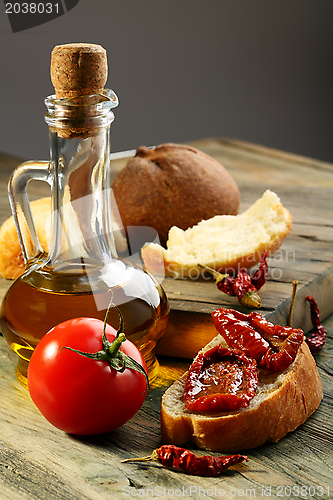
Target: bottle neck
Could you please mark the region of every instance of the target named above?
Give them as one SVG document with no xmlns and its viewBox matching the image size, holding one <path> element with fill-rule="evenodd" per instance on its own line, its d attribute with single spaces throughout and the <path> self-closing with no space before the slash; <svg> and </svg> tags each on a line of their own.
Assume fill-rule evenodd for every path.
<svg viewBox="0 0 333 500">
<path fill-rule="evenodd" d="M 47 108 L 45 119 L 51 130 L 55 130 L 59 136 L 67 139 L 78 138 L 85 138 L 95 135 L 97 129 L 110 126 L 114 119 L 114 115 L 112 109 L 118 105 L 118 99 L 115 93 L 109 89 L 105 89 L 102 94 L 68 98 L 58 98 L 54 95 L 47 97 L 44 102 Z"/>
</svg>

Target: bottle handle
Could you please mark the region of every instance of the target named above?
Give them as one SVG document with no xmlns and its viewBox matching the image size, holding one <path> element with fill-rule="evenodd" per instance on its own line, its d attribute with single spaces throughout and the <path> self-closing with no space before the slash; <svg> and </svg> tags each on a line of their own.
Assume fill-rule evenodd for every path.
<svg viewBox="0 0 333 500">
<path fill-rule="evenodd" d="M 11 208 L 14 218 L 18 234 L 24 260 L 26 266 L 39 254 L 44 253 L 38 238 L 36 229 L 33 220 L 27 190 L 29 181 L 34 180 L 41 180 L 47 182 L 51 187 L 51 179 L 49 167 L 49 161 L 28 161 L 19 165 L 12 174 L 8 186 L 8 195 Z"/>
</svg>

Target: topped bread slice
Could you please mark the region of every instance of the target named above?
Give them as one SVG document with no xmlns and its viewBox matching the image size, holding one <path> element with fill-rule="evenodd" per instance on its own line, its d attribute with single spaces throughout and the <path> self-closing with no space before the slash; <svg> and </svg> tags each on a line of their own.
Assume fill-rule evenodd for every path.
<svg viewBox="0 0 333 500">
<path fill-rule="evenodd" d="M 281 372 L 275 372 L 259 369 L 257 393 L 246 408 L 242 408 L 236 411 L 220 412 L 206 412 L 202 413 L 186 409 L 183 398 L 187 372 L 176 381 L 163 395 L 161 405 L 161 431 L 163 441 L 170 444 L 181 445 L 192 442 L 200 448 L 213 451 L 224 452 L 236 452 L 257 447 L 268 441 L 276 442 L 303 423 L 318 408 L 324 392 L 314 359 L 305 341 L 303 341 L 292 364 L 286 369 Z M 219 344 L 228 347 L 221 335 L 217 335 L 202 351 L 206 351 Z"/>
</svg>

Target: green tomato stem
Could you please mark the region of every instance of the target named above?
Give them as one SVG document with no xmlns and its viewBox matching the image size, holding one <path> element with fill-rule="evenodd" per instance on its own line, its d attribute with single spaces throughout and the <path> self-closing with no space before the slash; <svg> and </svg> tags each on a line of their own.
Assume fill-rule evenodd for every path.
<svg viewBox="0 0 333 500">
<path fill-rule="evenodd" d="M 115 357 L 117 354 L 122 343 L 126 340 L 126 335 L 122 332 L 120 332 L 117 336 L 112 343 L 107 343 L 110 345 L 106 346 L 103 346 L 105 351 L 109 357 Z"/>
<path fill-rule="evenodd" d="M 103 325 L 102 344 L 103 348 L 101 351 L 90 353 L 81 351 L 64 346 L 60 349 L 67 349 L 87 358 L 93 359 L 97 361 L 104 361 L 108 362 L 110 366 L 118 372 L 122 372 L 126 369 L 132 369 L 144 375 L 146 382 L 146 386 L 145 393 L 149 388 L 149 381 L 148 376 L 144 368 L 135 360 L 124 353 L 120 350 L 121 344 L 126 340 L 126 336 L 123 331 L 123 317 L 121 312 L 111 299 L 111 300 L 107 309 Z M 113 304 L 120 316 L 120 324 L 115 339 L 111 342 L 107 339 L 106 332 L 107 320 L 110 309 Z"/>
</svg>

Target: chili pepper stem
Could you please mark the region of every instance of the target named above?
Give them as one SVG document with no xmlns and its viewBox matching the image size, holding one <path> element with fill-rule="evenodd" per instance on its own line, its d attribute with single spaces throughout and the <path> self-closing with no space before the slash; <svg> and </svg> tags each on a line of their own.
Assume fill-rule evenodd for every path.
<svg viewBox="0 0 333 500">
<path fill-rule="evenodd" d="M 157 462 L 159 461 L 157 453 L 155 449 L 150 456 L 135 458 L 131 458 L 122 460 L 121 463 L 144 462 L 153 462 L 151 461 Z"/>
<path fill-rule="evenodd" d="M 221 281 L 225 278 L 229 276 L 228 274 L 223 274 L 219 272 L 214 269 L 207 266 L 203 265 L 199 263 L 198 266 L 212 274 L 216 280 L 216 284 L 217 283 Z"/>
<path fill-rule="evenodd" d="M 249 308 L 260 308 L 261 306 L 261 300 L 259 295 L 254 291 L 249 291 L 244 294 L 244 296 L 240 299 L 240 303 L 245 306 Z"/>
<path fill-rule="evenodd" d="M 296 297 L 297 287 L 298 283 L 295 279 L 295 281 L 293 281 L 293 287 L 291 299 L 289 312 L 288 319 L 288 326 L 292 327 L 292 320 L 294 308 Z"/>
</svg>

